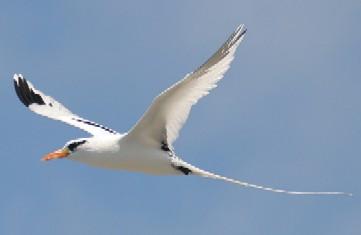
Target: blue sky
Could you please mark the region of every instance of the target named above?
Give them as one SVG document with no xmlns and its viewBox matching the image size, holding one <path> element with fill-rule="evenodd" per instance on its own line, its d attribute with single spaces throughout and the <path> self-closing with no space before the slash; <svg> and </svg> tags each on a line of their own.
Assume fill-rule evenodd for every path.
<svg viewBox="0 0 361 235">
<path fill-rule="evenodd" d="M 2 135 L 0 147 L 2 161 L 0 173 L 0 234 L 273 234 L 338 234 L 356 235 L 361 233 L 361 190 L 359 182 L 361 175 L 361 91 L 361 2 L 356 0 L 332 1 L 238 1 L 113 1 L 38 1 L 0 0 L 0 96 L 3 106 L 0 114 Z M 202 168 L 249 182 L 295 190 L 349 191 L 355 194 L 353 198 L 343 197 L 289 196 L 242 188 L 230 184 L 194 177 L 159 177 L 93 168 L 70 161 L 56 161 L 45 164 L 39 160 L 44 154 L 61 146 L 70 139 L 88 136 L 84 132 L 36 115 L 26 110 L 18 100 L 13 89 L 11 77 L 15 73 L 22 73 L 40 89 L 56 98 L 77 114 L 124 132 L 136 122 L 156 95 L 204 62 L 240 23 L 246 24 L 248 32 L 229 71 L 216 89 L 193 109 L 191 115 L 175 145 L 177 153 L 186 160 Z"/>
</svg>

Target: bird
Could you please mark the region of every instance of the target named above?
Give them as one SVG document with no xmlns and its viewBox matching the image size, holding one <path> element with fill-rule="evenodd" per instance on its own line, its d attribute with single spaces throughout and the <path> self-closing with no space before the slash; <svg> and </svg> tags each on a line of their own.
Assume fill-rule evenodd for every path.
<svg viewBox="0 0 361 235">
<path fill-rule="evenodd" d="M 29 109 L 35 113 L 71 125 L 91 134 L 89 138 L 80 138 L 68 141 L 63 147 L 44 156 L 41 160 L 46 161 L 58 159 L 67 159 L 81 162 L 96 167 L 142 173 L 154 175 L 194 175 L 228 182 L 241 186 L 274 192 L 296 195 L 351 195 L 344 192 L 313 192 L 291 191 L 258 185 L 219 175 L 199 168 L 185 161 L 176 154 L 173 144 L 177 138 L 190 113 L 192 106 L 196 104 L 198 100 L 208 94 L 224 76 L 235 56 L 236 50 L 245 37 L 247 30 L 244 24 L 240 24 L 214 54 L 203 64 L 157 96 L 143 115 L 127 133 L 120 133 L 105 126 L 78 116 L 56 100 L 37 89 L 22 74 L 14 74 L 13 80 L 16 93 L 21 102 Z"/>
</svg>

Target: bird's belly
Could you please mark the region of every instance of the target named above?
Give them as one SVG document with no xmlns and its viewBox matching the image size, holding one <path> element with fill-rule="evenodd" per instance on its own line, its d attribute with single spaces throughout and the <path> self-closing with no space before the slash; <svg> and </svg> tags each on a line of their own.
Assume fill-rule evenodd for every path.
<svg viewBox="0 0 361 235">
<path fill-rule="evenodd" d="M 140 147 L 134 148 L 127 147 L 129 148 L 120 148 L 120 151 L 112 152 L 104 152 L 98 153 L 96 152 L 88 153 L 85 155 L 80 155 L 72 157 L 71 159 L 97 167 L 105 168 L 109 169 L 131 171 L 157 175 L 174 175 L 181 174 L 171 164 L 170 158 L 167 152 L 161 150 L 155 149 L 149 149 Z"/>
</svg>

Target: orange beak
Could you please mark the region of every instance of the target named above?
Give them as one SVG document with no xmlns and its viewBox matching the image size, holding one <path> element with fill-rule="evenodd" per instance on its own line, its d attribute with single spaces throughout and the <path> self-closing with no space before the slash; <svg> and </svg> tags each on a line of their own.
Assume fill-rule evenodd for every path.
<svg viewBox="0 0 361 235">
<path fill-rule="evenodd" d="M 62 149 L 60 149 L 50 153 L 45 156 L 40 160 L 44 161 L 48 161 L 51 160 L 64 158 L 68 156 L 71 152 L 66 148 Z"/>
</svg>

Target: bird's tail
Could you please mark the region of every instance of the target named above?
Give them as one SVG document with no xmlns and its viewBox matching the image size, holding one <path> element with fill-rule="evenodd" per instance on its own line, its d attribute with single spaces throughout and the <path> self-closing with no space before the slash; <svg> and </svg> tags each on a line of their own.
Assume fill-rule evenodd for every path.
<svg viewBox="0 0 361 235">
<path fill-rule="evenodd" d="M 245 187 L 253 188 L 261 190 L 273 192 L 277 193 L 281 193 L 295 195 L 341 195 L 352 196 L 352 194 L 351 193 L 341 192 L 311 192 L 295 191 L 291 191 L 282 189 L 278 189 L 249 183 L 234 179 L 215 174 L 201 169 L 194 166 L 179 159 L 178 160 L 176 164 L 184 169 L 184 168 L 189 169 L 189 173 L 203 177 L 208 178 L 219 180 L 222 180 L 231 183 L 239 185 Z"/>
</svg>

